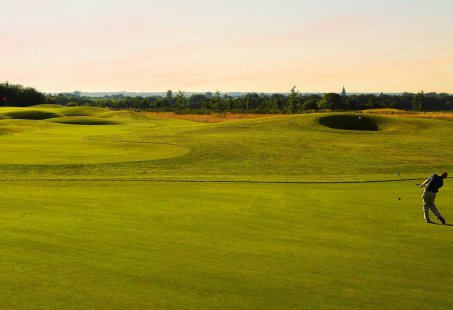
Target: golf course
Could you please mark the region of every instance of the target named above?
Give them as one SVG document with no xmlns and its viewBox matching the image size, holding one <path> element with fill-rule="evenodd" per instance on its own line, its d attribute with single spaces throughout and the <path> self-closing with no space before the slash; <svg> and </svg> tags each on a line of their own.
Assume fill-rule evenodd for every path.
<svg viewBox="0 0 453 310">
<path fill-rule="evenodd" d="M 434 224 L 425 224 L 422 211 L 422 190 L 416 186 L 434 173 L 453 171 L 452 120 L 357 113 L 320 113 L 249 118 L 213 123 L 165 117 L 155 114 L 111 110 L 86 106 L 64 107 L 56 105 L 41 105 L 25 108 L 0 107 L 0 309 L 453 309 L 453 211 L 453 181 L 447 179 L 435 202 L 448 224 L 443 225 L 431 214 Z"/>
</svg>

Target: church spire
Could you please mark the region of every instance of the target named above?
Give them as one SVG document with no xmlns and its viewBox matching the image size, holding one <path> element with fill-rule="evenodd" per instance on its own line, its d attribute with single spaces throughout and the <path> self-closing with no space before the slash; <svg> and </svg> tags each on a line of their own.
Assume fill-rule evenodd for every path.
<svg viewBox="0 0 453 310">
<path fill-rule="evenodd" d="M 341 95 L 344 97 L 347 95 L 344 85 L 342 91 Z"/>
</svg>

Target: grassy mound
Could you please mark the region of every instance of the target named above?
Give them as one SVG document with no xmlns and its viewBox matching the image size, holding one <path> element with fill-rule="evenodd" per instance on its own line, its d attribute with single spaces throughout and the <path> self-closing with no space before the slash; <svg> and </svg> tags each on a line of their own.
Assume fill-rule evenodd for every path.
<svg viewBox="0 0 453 310">
<path fill-rule="evenodd" d="M 11 118 L 12 119 L 17 119 L 36 120 L 43 120 L 53 118 L 60 117 L 61 115 L 52 112 L 40 110 L 17 110 L 19 111 L 14 111 L 5 113 L 2 115 L 4 115 Z"/>
<path fill-rule="evenodd" d="M 336 129 L 345 130 L 368 131 L 378 131 L 379 128 L 376 122 L 371 118 L 364 116 L 360 115 L 341 115 L 331 115 L 319 118 L 319 122 L 320 124 L 329 128 Z"/>
<path fill-rule="evenodd" d="M 66 116 L 90 116 L 109 111 L 106 109 L 88 106 L 78 106 L 74 107 L 66 107 L 60 112 Z"/>
<path fill-rule="evenodd" d="M 0 114 L 0 120 L 3 119 L 8 119 L 11 117 L 5 116 L 7 115 Z"/>
<path fill-rule="evenodd" d="M 55 104 L 41 104 L 32 106 L 34 108 L 51 108 L 49 109 L 63 108 L 63 106 Z"/>
<path fill-rule="evenodd" d="M 107 118 L 119 118 L 124 119 L 141 120 L 145 120 L 143 121 L 149 120 L 148 116 L 142 113 L 131 111 L 109 111 L 99 115 L 100 117 Z"/>
<path fill-rule="evenodd" d="M 50 120 L 50 121 L 58 123 L 66 124 L 81 125 L 115 125 L 120 124 L 116 121 L 105 119 L 96 118 L 92 117 L 79 116 L 77 117 L 61 117 L 54 119 Z"/>
</svg>

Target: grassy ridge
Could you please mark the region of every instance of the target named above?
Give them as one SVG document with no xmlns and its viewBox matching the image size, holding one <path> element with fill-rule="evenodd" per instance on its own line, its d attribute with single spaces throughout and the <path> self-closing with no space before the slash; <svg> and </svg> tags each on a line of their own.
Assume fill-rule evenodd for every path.
<svg viewBox="0 0 453 310">
<path fill-rule="evenodd" d="M 395 178 L 398 172 L 407 177 L 423 177 L 427 171 L 450 169 L 452 166 L 453 151 L 449 146 L 449 140 L 444 138 L 452 134 L 450 123 L 440 121 L 369 116 L 380 128 L 378 132 L 347 131 L 328 128 L 319 124 L 320 114 L 275 117 L 266 119 L 248 120 L 217 124 L 204 124 L 181 120 L 130 118 L 126 115 L 119 114 L 119 119 L 101 109 L 99 115 L 91 114 L 93 118 L 116 122 L 120 120 L 124 125 L 111 127 L 98 127 L 94 135 L 93 129 L 68 125 L 52 126 L 39 122 L 21 122 L 1 120 L 22 133 L 8 139 L 4 136 L 0 151 L 9 153 L 8 158 L 18 158 L 14 162 L 3 157 L 0 174 L 2 178 L 27 177 L 61 178 L 69 175 L 73 178 L 94 177 L 104 178 L 106 170 L 111 177 L 128 179 L 139 178 L 201 180 L 323 181 L 328 180 L 367 180 Z M 84 166 L 85 161 L 77 162 L 77 170 L 60 164 L 71 164 L 72 160 L 56 161 L 54 167 L 9 166 L 8 163 L 19 165 L 21 156 L 20 149 L 12 147 L 23 139 L 28 148 L 39 136 L 41 140 L 33 157 L 43 159 L 48 152 L 40 144 L 66 145 L 57 140 L 68 135 L 74 137 L 74 148 L 78 142 L 109 144 L 113 150 L 120 141 L 135 142 L 136 146 L 146 146 L 149 151 L 152 146 L 173 145 L 183 147 L 191 152 L 183 153 L 167 154 L 159 161 L 152 155 L 146 162 L 146 153 L 135 159 L 110 151 L 116 162 L 142 161 L 131 164 L 108 164 L 112 160 L 101 156 L 88 162 L 106 163 L 101 167 Z M 83 122 L 87 118 L 82 116 L 74 121 Z M 73 153 L 74 157 L 87 148 L 81 149 Z M 35 164 L 41 163 L 36 159 Z"/>
</svg>

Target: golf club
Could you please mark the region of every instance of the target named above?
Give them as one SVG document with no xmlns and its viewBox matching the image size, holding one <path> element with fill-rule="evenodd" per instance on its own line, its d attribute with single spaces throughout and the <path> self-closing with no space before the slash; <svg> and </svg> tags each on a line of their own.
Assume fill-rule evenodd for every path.
<svg viewBox="0 0 453 310">
<path fill-rule="evenodd" d="M 400 181 L 404 181 L 409 182 L 413 185 L 419 186 L 420 184 L 418 183 L 412 182 L 416 180 L 412 179 L 404 179 L 401 175 L 399 171 L 397 174 L 398 178 L 399 176 Z"/>
</svg>

